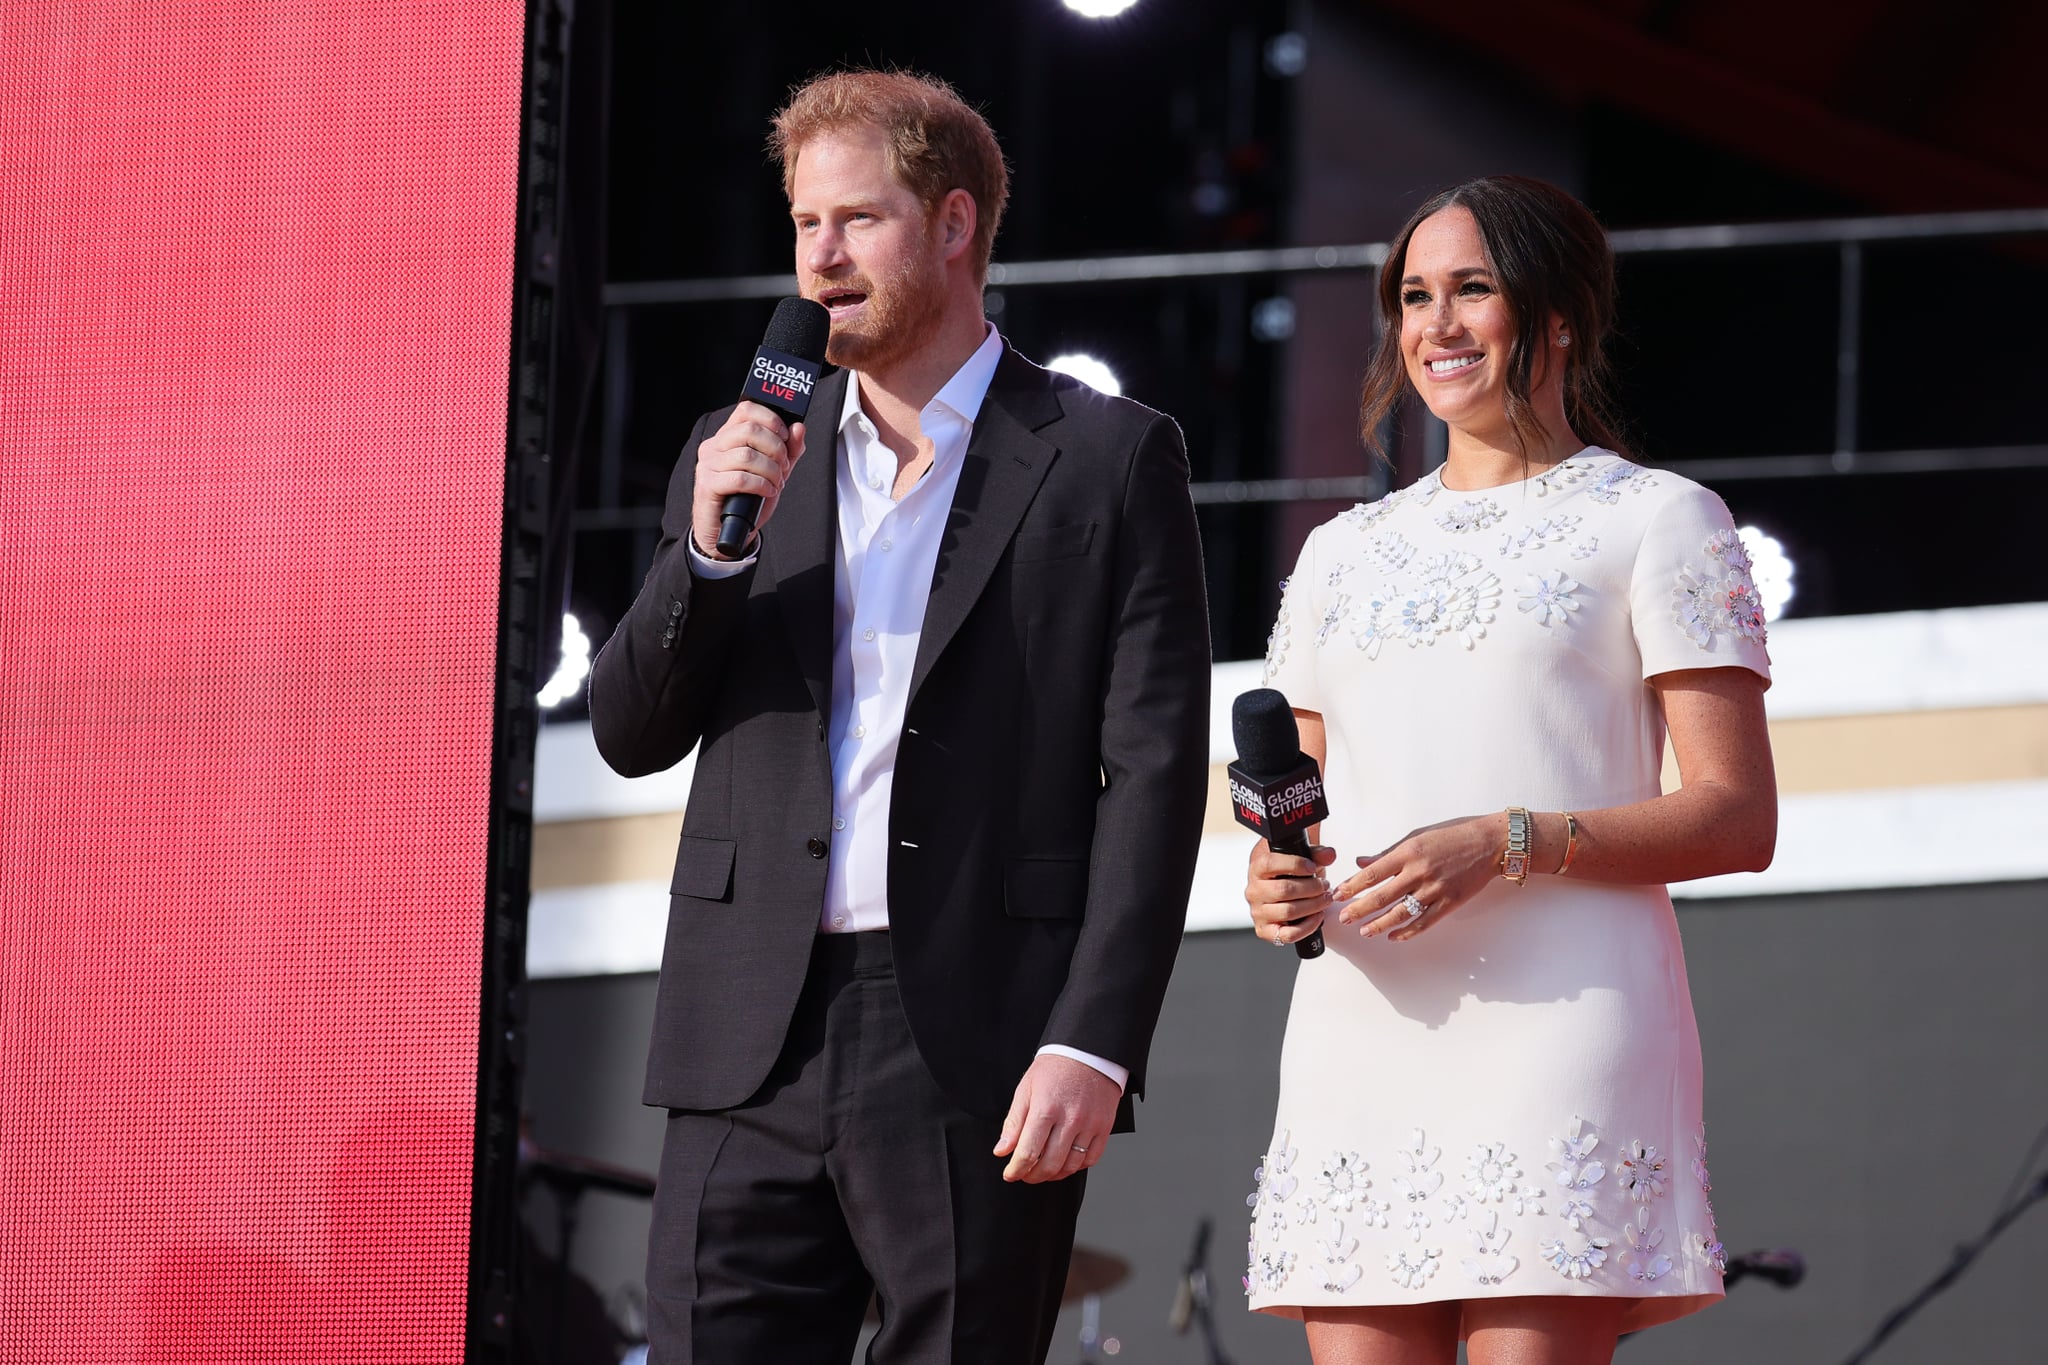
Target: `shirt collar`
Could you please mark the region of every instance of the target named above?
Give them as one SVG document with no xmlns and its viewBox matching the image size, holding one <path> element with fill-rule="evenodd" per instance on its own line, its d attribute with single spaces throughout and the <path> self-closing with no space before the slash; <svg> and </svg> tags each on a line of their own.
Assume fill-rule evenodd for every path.
<svg viewBox="0 0 2048 1365">
<path fill-rule="evenodd" d="M 981 344 L 934 396 L 929 405 L 947 408 L 970 424 L 976 421 L 1003 353 L 1004 340 L 993 324 L 987 324 L 986 334 Z M 842 434 L 862 413 L 857 372 L 850 371 L 837 429 Z"/>
</svg>

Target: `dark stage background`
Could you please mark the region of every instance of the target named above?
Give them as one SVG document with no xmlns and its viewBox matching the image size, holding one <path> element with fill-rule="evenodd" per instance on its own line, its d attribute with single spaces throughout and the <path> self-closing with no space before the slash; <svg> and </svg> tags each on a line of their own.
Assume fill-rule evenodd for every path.
<svg viewBox="0 0 2048 1365">
<path fill-rule="evenodd" d="M 772 302 L 622 303 L 627 286 L 791 272 L 790 235 L 778 173 L 764 152 L 768 118 L 789 86 L 834 63 L 895 63 L 936 71 L 986 110 L 1013 163 L 1013 205 L 995 249 L 998 263 L 1171 251 L 1384 241 L 1429 192 L 1468 176 L 1505 170 L 1542 175 L 1579 192 L 1612 230 L 2048 205 L 2048 123 L 2020 86 L 1997 86 L 2015 44 L 2048 42 L 2048 10 L 1957 11 L 1863 0 L 1806 11 L 1752 0 L 1680 0 L 1652 6 L 1547 0 L 1436 5 L 1400 0 L 1148 0 L 1105 22 L 1047 0 L 980 7 L 966 23 L 957 3 L 916 0 L 855 12 L 812 2 L 779 7 L 775 42 L 760 42 L 753 12 L 616 0 L 610 11 L 602 276 L 614 285 L 578 477 L 572 605 L 592 641 L 603 640 L 645 572 L 662 491 L 694 416 L 725 401 Z M 1830 615 L 2048 598 L 2048 566 L 2020 534 L 2016 510 L 2048 495 L 2048 425 L 2028 377 L 2048 369 L 2048 333 L 2019 321 L 2048 312 L 2048 252 L 2033 238 L 1870 243 L 1847 285 L 1839 243 L 1622 257 L 1618 392 L 1640 455 L 1653 463 L 1754 456 L 1759 463 L 1711 476 L 1739 518 L 1779 538 L 1800 570 L 1793 614 Z M 1352 401 L 1373 331 L 1370 276 L 1328 272 L 991 288 L 990 316 L 1030 356 L 1085 351 L 1109 362 L 1127 393 L 1181 420 L 1198 482 L 1369 474 Z M 1216 502 L 1200 507 L 1218 658 L 1257 656 L 1301 535 L 1349 502 Z M 1920 473 L 1847 458 L 1815 477 L 1782 477 L 1798 457 L 1932 451 Z M 1402 482 L 1432 461 L 1430 425 L 1411 409 L 1397 431 Z M 1845 404 L 1837 382 L 1844 296 L 1855 306 L 1856 384 Z M 1932 546 L 1967 526 L 1970 554 L 1926 553 L 1901 572 L 1899 537 Z"/>
</svg>

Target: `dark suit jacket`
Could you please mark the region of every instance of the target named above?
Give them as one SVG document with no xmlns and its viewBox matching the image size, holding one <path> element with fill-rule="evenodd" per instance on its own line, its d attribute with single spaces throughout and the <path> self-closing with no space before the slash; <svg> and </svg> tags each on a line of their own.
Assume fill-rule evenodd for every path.
<svg viewBox="0 0 2048 1365">
<path fill-rule="evenodd" d="M 1111 398 L 1005 351 L 974 427 L 933 577 L 894 776 L 887 895 L 898 986 L 914 1040 L 937 1082 L 967 1111 L 999 1117 L 1041 1043 L 1062 1043 L 1128 1066 L 1134 1095 L 1179 942 L 1206 800 L 1210 664 L 1203 575 L 1182 437 L 1172 420 L 1125 399 Z M 753 568 L 731 579 L 693 579 L 688 562 L 695 452 L 731 409 L 700 419 L 670 484 L 661 541 L 639 598 L 594 663 L 589 703 L 598 749 L 624 775 L 667 769 L 701 743 L 678 851 L 644 1100 L 670 1109 L 738 1106 L 760 1086 L 784 1042 L 822 912 L 833 802 L 828 744 L 836 543 L 835 427 L 848 375 L 839 371 L 818 384 L 809 447 L 792 474 Z"/>
</svg>

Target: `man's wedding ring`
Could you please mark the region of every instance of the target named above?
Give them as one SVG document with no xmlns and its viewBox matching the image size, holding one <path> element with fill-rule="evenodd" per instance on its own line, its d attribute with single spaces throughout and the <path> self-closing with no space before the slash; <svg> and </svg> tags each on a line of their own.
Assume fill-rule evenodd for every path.
<svg viewBox="0 0 2048 1365">
<path fill-rule="evenodd" d="M 1419 919 L 1426 913 L 1427 907 L 1412 893 L 1403 895 L 1398 903 L 1402 909 L 1405 922 L 1413 922 Z"/>
</svg>

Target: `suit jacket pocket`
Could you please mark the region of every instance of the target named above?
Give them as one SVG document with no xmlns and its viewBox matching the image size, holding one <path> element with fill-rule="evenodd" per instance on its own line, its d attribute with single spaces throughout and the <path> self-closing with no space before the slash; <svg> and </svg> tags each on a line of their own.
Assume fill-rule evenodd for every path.
<svg viewBox="0 0 2048 1365">
<path fill-rule="evenodd" d="M 1081 919 L 1084 913 L 1088 883 L 1089 864 L 1086 858 L 1018 858 L 1007 861 L 1004 871 L 1004 909 L 1009 917 L 1033 919 Z"/>
<path fill-rule="evenodd" d="M 1096 523 L 1089 522 L 1018 532 L 1012 543 L 1012 562 L 1017 563 L 1054 559 L 1085 554 L 1090 546 Z"/>
<path fill-rule="evenodd" d="M 681 836 L 671 886 L 671 894 L 716 901 L 730 901 L 732 878 L 737 843 L 732 840 Z"/>
</svg>

